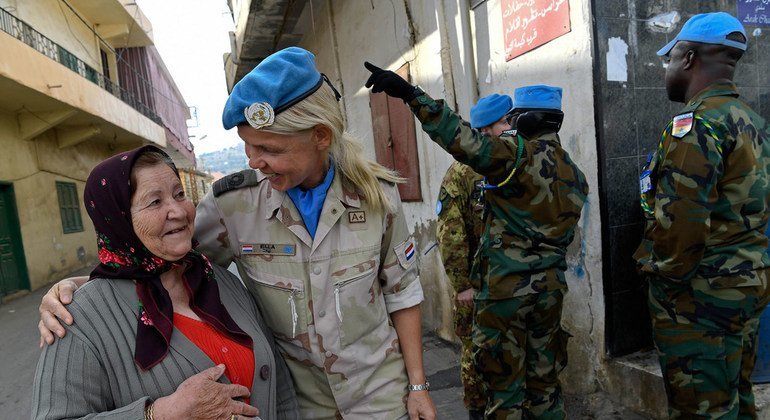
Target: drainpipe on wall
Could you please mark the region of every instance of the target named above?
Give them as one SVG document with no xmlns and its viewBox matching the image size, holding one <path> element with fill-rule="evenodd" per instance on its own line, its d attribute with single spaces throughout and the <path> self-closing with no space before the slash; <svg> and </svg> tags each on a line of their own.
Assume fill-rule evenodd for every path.
<svg viewBox="0 0 770 420">
<path fill-rule="evenodd" d="M 476 69 L 475 55 L 473 34 L 471 26 L 471 17 L 470 1 L 459 0 L 459 12 L 461 24 L 461 29 L 460 33 L 462 38 L 464 48 L 463 51 L 468 74 L 472 88 L 469 93 L 470 106 L 474 105 L 478 99 L 479 87 Z"/>
<path fill-rule="evenodd" d="M 343 80 L 341 74 L 341 67 L 339 55 L 339 49 L 336 31 L 336 26 L 334 18 L 334 12 L 332 0 L 326 0 L 327 15 L 334 58 L 336 76 L 335 74 L 335 86 L 339 91 L 343 98 L 340 102 L 344 125 L 347 126 L 347 120 L 346 101 L 344 100 L 345 94 L 345 89 Z M 310 5 L 312 9 L 312 0 L 310 0 Z"/>
<path fill-rule="evenodd" d="M 464 106 L 460 107 L 458 102 L 462 102 L 467 99 L 468 108 L 474 104 L 478 97 L 478 84 L 475 61 L 474 44 L 472 36 L 470 8 L 468 2 L 463 0 L 440 0 L 440 6 L 438 10 L 439 27 L 441 42 L 441 49 L 442 73 L 445 85 L 446 99 L 456 111 L 461 112 L 466 110 Z M 469 80 L 455 80 L 454 61 L 459 65 L 464 65 L 464 70 Z M 453 60 L 452 53 L 452 42 L 455 39 L 458 45 L 460 60 Z M 458 90 L 462 92 L 466 89 L 458 89 L 458 83 L 467 83 L 468 88 L 464 98 L 458 98 Z M 457 16 L 449 16 L 447 2 L 454 2 L 457 12 Z M 450 34 L 458 34 L 452 39 Z M 451 25 L 447 22 L 453 22 L 457 25 Z"/>
<path fill-rule="evenodd" d="M 451 51 L 451 45 L 449 37 L 448 24 L 446 9 L 446 2 L 451 0 L 441 0 L 437 11 L 438 15 L 438 22 L 441 46 L 440 53 L 442 74 L 444 82 L 445 101 L 450 104 L 453 109 L 457 109 L 456 93 L 453 74 Z"/>
</svg>

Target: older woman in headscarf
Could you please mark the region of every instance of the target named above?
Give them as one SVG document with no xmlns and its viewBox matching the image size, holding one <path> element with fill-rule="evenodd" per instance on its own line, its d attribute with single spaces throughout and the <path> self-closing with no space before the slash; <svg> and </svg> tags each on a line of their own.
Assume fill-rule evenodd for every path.
<svg viewBox="0 0 770 420">
<path fill-rule="evenodd" d="M 37 369 L 33 394 L 33 418 L 144 418 L 229 419 L 259 415 L 262 419 L 297 418 L 297 405 L 290 376 L 254 301 L 237 278 L 193 249 L 195 208 L 185 194 L 175 165 L 164 152 L 153 146 L 146 146 L 106 159 L 92 171 L 85 185 L 85 204 L 96 231 L 101 264 L 92 271 L 89 282 L 78 290 L 68 308 L 77 322 L 66 327 L 69 333 L 42 352 Z"/>
<path fill-rule="evenodd" d="M 305 419 L 353 418 L 396 419 L 435 419 L 436 412 L 423 366 L 420 304 L 424 298 L 417 270 L 417 246 L 408 229 L 396 184 L 404 181 L 396 173 L 364 157 L 360 142 L 347 132 L 339 103 L 340 95 L 316 67 L 314 54 L 301 48 L 290 47 L 271 54 L 235 85 L 222 113 L 225 129 L 237 128 L 252 169 L 232 174 L 218 181 L 199 205 L 196 226 L 197 249 L 224 267 L 234 262 L 251 294 L 256 298 L 294 377 L 301 416 Z M 53 342 L 51 331 L 63 335 L 56 318 L 71 319 L 59 301 L 59 291 L 72 289 L 76 281 L 66 287 L 54 286 L 41 305 L 40 333 L 47 342 Z"/>
</svg>

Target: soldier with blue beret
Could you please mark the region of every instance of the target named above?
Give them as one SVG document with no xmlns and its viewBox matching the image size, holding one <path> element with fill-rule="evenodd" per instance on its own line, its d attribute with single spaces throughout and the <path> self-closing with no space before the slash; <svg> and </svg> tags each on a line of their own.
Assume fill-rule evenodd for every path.
<svg viewBox="0 0 770 420">
<path fill-rule="evenodd" d="M 685 104 L 664 129 L 657 148 L 640 176 L 641 203 L 646 224 L 642 242 L 634 256 L 649 285 L 648 299 L 655 341 L 666 388 L 670 418 L 757 418 L 750 377 L 755 363 L 759 317 L 768 302 L 768 265 L 766 228 L 770 193 L 770 126 L 740 98 L 733 80 L 736 64 L 748 46 L 745 30 L 736 18 L 724 12 L 695 15 L 686 22 L 677 36 L 657 53 L 667 61 L 665 84 L 669 100 Z"/>
<path fill-rule="evenodd" d="M 381 69 L 367 62 L 364 66 L 372 73 L 366 84 L 374 92 L 382 91 L 407 103 L 433 141 L 484 177 L 484 228 L 470 277 L 479 279 L 479 289 L 475 296 L 475 320 L 473 328 L 474 359 L 487 393 L 486 418 L 503 419 L 538 418 L 562 418 L 566 415 L 557 375 L 566 365 L 566 347 L 568 335 L 560 326 L 563 297 L 567 289 L 565 276 L 567 247 L 572 241 L 589 190 L 585 176 L 561 146 L 558 134 L 563 119 L 560 88 L 540 85 L 517 88 L 509 121 L 516 131 L 497 136 L 481 133 L 471 127 L 441 100 L 434 100 L 418 87 L 412 86 L 393 72 Z"/>
<path fill-rule="evenodd" d="M 223 111 L 222 122 L 226 129 L 237 127 L 251 168 L 220 179 L 198 206 L 194 229 L 199 251 L 218 264 L 226 267 L 235 262 L 244 283 L 258 303 L 267 325 L 272 331 L 294 379 L 301 419 L 357 418 L 392 419 L 435 419 L 436 410 L 430 396 L 422 361 L 421 304 L 423 294 L 418 274 L 416 244 L 407 227 L 396 183 L 404 182 L 396 173 L 363 157 L 361 144 L 346 131 L 336 90 L 315 65 L 314 55 L 303 48 L 289 47 L 267 57 L 234 86 Z"/>
<path fill-rule="evenodd" d="M 506 117 L 507 113 L 513 108 L 513 100 L 507 95 L 495 94 L 480 98 L 470 111 L 470 122 L 472 127 L 484 133 L 489 132 L 494 133 L 499 136 L 503 131 L 510 129 Z"/>
<path fill-rule="evenodd" d="M 469 412 L 470 419 L 479 419 L 483 418 L 486 401 L 481 379 L 476 369 L 472 354 L 473 296 L 479 285 L 469 277 L 473 260 L 483 228 L 482 214 L 484 206 L 482 202 L 483 177 L 468 166 L 457 161 L 453 161 L 443 178 L 437 204 L 437 237 L 445 271 L 454 292 L 454 320 L 455 332 L 462 342 L 461 361 L 461 379 L 464 390 L 464 403 Z M 470 110 L 471 126 L 482 133 L 498 136 L 511 128 L 506 117 L 513 107 L 513 100 L 507 95 L 493 94 L 480 99 Z"/>
<path fill-rule="evenodd" d="M 340 95 L 316 68 L 313 54 L 295 46 L 273 53 L 235 85 L 222 113 L 224 128 L 237 127 L 252 169 L 222 179 L 199 205 L 196 232 L 202 250 L 219 264 L 235 262 L 247 286 L 261 305 L 268 326 L 272 328 L 294 376 L 302 418 L 436 418 L 423 368 L 420 303 L 423 299 L 416 262 L 416 245 L 407 227 L 396 184 L 403 181 L 397 174 L 363 157 L 360 143 L 346 132 L 339 103 Z"/>
</svg>

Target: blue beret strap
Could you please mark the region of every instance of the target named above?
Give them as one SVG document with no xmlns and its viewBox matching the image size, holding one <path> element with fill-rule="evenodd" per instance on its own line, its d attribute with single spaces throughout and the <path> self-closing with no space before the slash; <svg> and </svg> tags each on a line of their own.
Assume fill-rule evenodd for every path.
<svg viewBox="0 0 770 420">
<path fill-rule="evenodd" d="M 336 101 L 337 99 L 338 103 L 341 98 L 341 95 L 331 82 L 329 78 L 323 73 L 321 73 L 321 75 L 322 79 L 326 82 L 333 91 L 335 95 Z"/>
<path fill-rule="evenodd" d="M 295 105 L 308 97 L 319 89 L 323 83 L 324 79 L 322 75 L 319 79 L 316 85 L 310 89 L 299 96 L 284 104 L 279 107 L 274 109 L 274 114 L 276 115 L 285 110 Z"/>
</svg>

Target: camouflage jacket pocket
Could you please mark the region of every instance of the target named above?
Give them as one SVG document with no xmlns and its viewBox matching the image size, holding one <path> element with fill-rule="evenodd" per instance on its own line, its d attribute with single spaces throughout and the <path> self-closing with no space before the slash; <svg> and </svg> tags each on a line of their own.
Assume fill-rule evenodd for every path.
<svg viewBox="0 0 770 420">
<path fill-rule="evenodd" d="M 352 345 L 369 334 L 373 334 L 379 329 L 388 325 L 384 297 L 377 278 L 376 266 L 366 271 L 341 279 L 335 283 L 334 291 L 336 314 L 340 331 L 340 343 L 343 347 Z"/>
<path fill-rule="evenodd" d="M 245 281 L 247 287 L 257 301 L 266 323 L 276 335 L 289 339 L 293 339 L 307 332 L 307 311 L 306 294 L 302 288 L 302 284 L 296 280 L 281 277 L 271 273 L 260 272 L 255 276 Z"/>
</svg>

